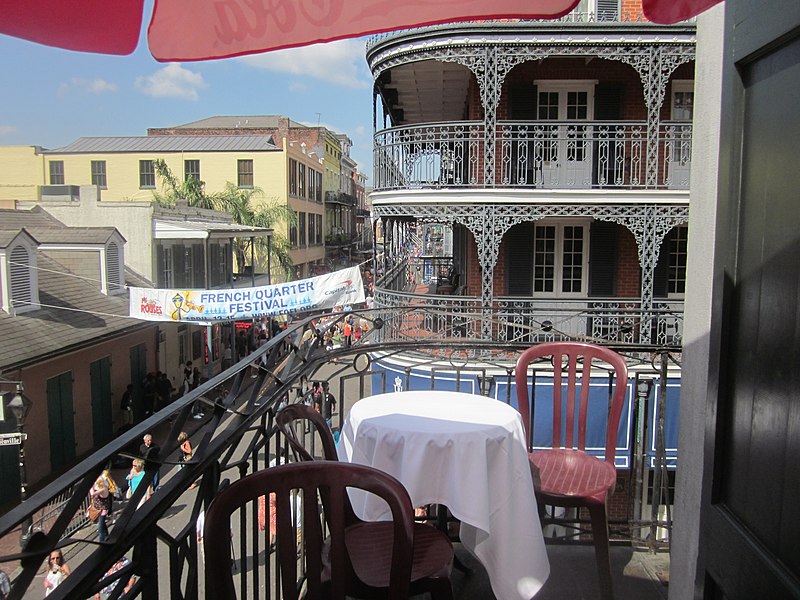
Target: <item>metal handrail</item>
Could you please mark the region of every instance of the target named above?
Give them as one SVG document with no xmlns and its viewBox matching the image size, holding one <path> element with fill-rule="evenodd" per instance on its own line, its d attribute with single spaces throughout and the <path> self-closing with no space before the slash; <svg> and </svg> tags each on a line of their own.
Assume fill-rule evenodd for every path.
<svg viewBox="0 0 800 600">
<path fill-rule="evenodd" d="M 0 557 L 4 570 L 13 572 L 12 598 L 22 598 L 31 586 L 49 552 L 55 548 L 72 549 L 72 574 L 51 594 L 52 598 L 88 598 L 110 581 L 100 582 L 107 570 L 124 554 L 133 565 L 124 575 L 134 574 L 138 580 L 131 593 L 148 600 L 160 597 L 198 598 L 201 588 L 201 560 L 194 523 L 225 481 L 239 478 L 255 470 L 269 467 L 270 460 L 282 454 L 282 441 L 273 426 L 274 413 L 283 403 L 301 401 L 312 380 L 322 376 L 338 384 L 335 393 L 339 399 L 362 397 L 370 385 L 373 393 L 392 386 L 385 373 L 364 368 L 364 357 L 401 357 L 408 362 L 405 377 L 407 382 L 416 366 L 427 365 L 432 373 L 445 368 L 460 378 L 478 376 L 485 391 L 492 381 L 511 377 L 515 357 L 526 345 L 522 343 L 436 338 L 413 334 L 415 319 L 418 333 L 429 310 L 420 305 L 311 316 L 296 323 L 243 360 L 182 397 L 100 449 L 0 517 L 0 536 L 14 536 L 22 522 L 57 502 L 61 512 L 32 535 L 24 551 Z M 143 483 L 117 515 L 107 542 L 97 542 L 92 526 L 74 530 L 71 525 L 84 510 L 88 492 L 100 472 L 119 456 L 129 456 L 125 450 L 153 430 L 167 433 L 160 455 L 147 461 Z M 207 416 L 196 431 L 193 460 L 163 476 L 161 488 L 145 502 L 141 502 L 157 468 L 166 471 L 178 465 L 177 434 L 193 425 L 193 407 L 197 402 L 206 407 Z M 325 348 L 325 331 L 336 326 L 347 316 L 367 326 L 367 334 L 351 346 Z M 242 551 L 271 554 L 263 537 L 243 531 L 235 535 Z M 649 368 L 650 353 L 667 350 L 654 347 L 620 345 L 631 361 Z M 195 499 L 184 496 L 195 481 L 201 482 Z M 246 580 L 243 571 L 241 584 L 249 589 L 258 589 L 258 581 Z M 179 522 L 174 515 L 175 508 L 184 504 Z M 257 537 L 255 551 L 248 545 Z M 341 409 L 335 424 L 341 426 Z"/>
</svg>

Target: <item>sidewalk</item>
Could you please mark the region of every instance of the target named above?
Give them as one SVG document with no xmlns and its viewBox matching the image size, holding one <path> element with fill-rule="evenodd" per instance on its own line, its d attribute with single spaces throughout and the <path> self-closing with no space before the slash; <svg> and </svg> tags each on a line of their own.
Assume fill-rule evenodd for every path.
<svg viewBox="0 0 800 600">
<path fill-rule="evenodd" d="M 0 539 L 0 556 L 6 556 L 16 554 L 20 552 L 19 540 L 22 529 L 18 528 Z M 130 470 L 131 459 L 126 459 L 127 466 L 111 467 L 110 472 L 112 477 L 122 491 L 123 495 L 127 487 L 126 477 Z M 73 568 L 75 562 L 85 550 L 87 545 L 79 542 L 62 548 L 66 562 Z M 88 521 L 68 537 L 89 540 L 97 540 L 97 525 Z M 187 421 L 185 430 L 189 435 L 193 448 L 197 440 L 194 436 L 207 423 L 208 417 L 204 415 L 201 419 L 191 418 Z M 35 578 L 24 597 L 29 598 L 39 598 L 43 597 L 44 562 L 41 571 Z M 170 422 L 165 422 L 151 432 L 154 443 L 164 448 L 171 428 Z M 0 564 L 0 568 L 6 572 L 13 582 L 20 567 L 19 560 Z M 177 465 L 163 466 L 160 474 L 162 483 L 167 480 Z M 114 513 L 118 513 L 127 501 L 114 500 Z M 167 457 L 161 457 L 174 463 L 178 461 L 180 452 L 178 451 Z M 108 529 L 113 530 L 113 516 Z"/>
</svg>

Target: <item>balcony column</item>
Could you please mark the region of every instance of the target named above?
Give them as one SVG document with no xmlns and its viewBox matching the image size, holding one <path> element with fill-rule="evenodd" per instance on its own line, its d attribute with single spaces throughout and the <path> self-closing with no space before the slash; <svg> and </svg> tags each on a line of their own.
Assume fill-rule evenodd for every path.
<svg viewBox="0 0 800 600">
<path fill-rule="evenodd" d="M 667 85 L 672 74 L 678 66 L 694 59 L 694 48 L 680 46 L 675 48 L 664 46 L 650 46 L 632 54 L 625 54 L 619 57 L 624 62 L 632 66 L 639 74 L 643 87 L 645 102 L 648 113 L 647 122 L 647 153 L 645 183 L 646 187 L 655 188 L 658 182 L 660 111 L 664 101 Z"/>
<path fill-rule="evenodd" d="M 495 142 L 497 138 L 497 108 L 499 104 L 504 79 L 513 67 L 531 58 L 529 56 L 516 52 L 513 49 L 491 45 L 486 47 L 471 55 L 460 55 L 441 57 L 445 61 L 457 62 L 469 68 L 475 75 L 479 86 L 481 101 L 484 111 L 484 153 L 483 157 L 484 187 L 495 187 Z"/>
<path fill-rule="evenodd" d="M 481 338 L 485 340 L 491 340 L 493 335 L 492 326 L 492 316 L 494 280 L 494 267 L 498 258 L 501 241 L 506 232 L 513 226 L 529 218 L 526 214 L 508 207 L 497 207 L 493 205 L 487 205 L 478 210 L 471 209 L 467 214 L 461 215 L 456 220 L 463 223 L 474 236 L 477 248 L 477 253 L 482 276 L 481 302 L 483 315 L 481 330 Z"/>
<path fill-rule="evenodd" d="M 605 216 L 604 220 L 612 221 L 624 226 L 632 232 L 637 243 L 639 263 L 642 271 L 639 343 L 646 345 L 652 342 L 652 325 L 654 321 L 653 306 L 653 294 L 654 276 L 662 242 L 667 234 L 674 226 L 688 222 L 688 206 L 662 205 L 641 205 L 634 208 L 634 212 L 626 211 L 622 213 Z"/>
</svg>

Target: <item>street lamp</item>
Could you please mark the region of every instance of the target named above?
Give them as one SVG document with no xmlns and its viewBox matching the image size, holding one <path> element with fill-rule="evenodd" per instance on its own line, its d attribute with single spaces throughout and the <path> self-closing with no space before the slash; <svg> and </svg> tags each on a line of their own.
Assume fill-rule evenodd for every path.
<svg viewBox="0 0 800 600">
<path fill-rule="evenodd" d="M 3 394 L 6 407 L 15 418 L 19 437 L 19 448 L 18 452 L 19 460 L 20 488 L 20 500 L 24 502 L 27 498 L 27 481 L 25 464 L 24 443 L 26 436 L 23 432 L 24 423 L 31 406 L 32 402 L 24 393 L 22 382 L 16 382 L 16 391 Z M 32 522 L 30 515 L 23 522 L 21 527 L 20 544 L 23 551 L 30 537 Z"/>
</svg>

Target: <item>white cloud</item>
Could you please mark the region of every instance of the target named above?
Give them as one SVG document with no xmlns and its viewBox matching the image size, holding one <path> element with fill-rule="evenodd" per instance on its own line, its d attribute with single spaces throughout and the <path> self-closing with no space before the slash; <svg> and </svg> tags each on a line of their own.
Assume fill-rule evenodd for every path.
<svg viewBox="0 0 800 600">
<path fill-rule="evenodd" d="M 116 84 L 107 81 L 102 79 L 94 79 L 88 83 L 87 89 L 90 93 L 97 94 L 108 92 L 116 92 L 118 88 Z"/>
<path fill-rule="evenodd" d="M 191 100 L 195 101 L 199 99 L 198 91 L 207 88 L 207 84 L 205 83 L 201 74 L 189 70 L 177 63 L 171 63 L 151 75 L 137 77 L 135 81 L 135 87 L 145 95 L 156 97 L 165 97 Z"/>
<path fill-rule="evenodd" d="M 68 82 L 63 82 L 60 84 L 57 92 L 59 97 L 63 97 L 74 91 L 96 95 L 104 93 L 112 93 L 118 90 L 117 84 L 98 78 L 92 80 L 88 80 L 80 78 L 73 78 Z"/>
<path fill-rule="evenodd" d="M 359 89 L 368 89 L 371 85 L 366 68 L 364 44 L 363 40 L 341 40 L 336 42 L 322 43 L 304 47 L 280 50 L 262 54 L 246 56 L 238 60 L 257 68 L 309 77 L 344 87 Z"/>
<path fill-rule="evenodd" d="M 14 133 L 17 131 L 17 127 L 12 125 L 0 125 L 0 137 L 3 136 L 9 135 Z"/>
<path fill-rule="evenodd" d="M 289 84 L 288 91 L 295 93 L 303 93 L 307 92 L 311 89 L 309 85 L 301 82 L 294 81 Z"/>
</svg>

